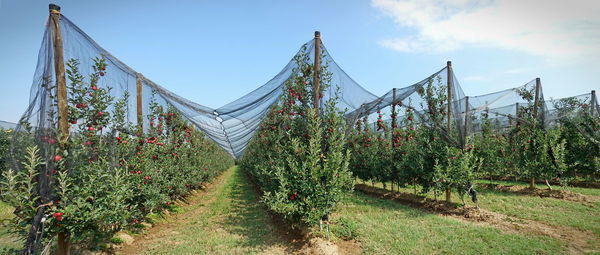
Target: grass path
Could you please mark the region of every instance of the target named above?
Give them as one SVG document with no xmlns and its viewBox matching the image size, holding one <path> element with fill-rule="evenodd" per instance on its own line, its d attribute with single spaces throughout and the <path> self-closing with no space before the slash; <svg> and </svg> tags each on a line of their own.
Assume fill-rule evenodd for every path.
<svg viewBox="0 0 600 255">
<path fill-rule="evenodd" d="M 506 222 L 500 222 L 502 226 L 514 224 L 520 226 L 520 224 L 532 225 L 534 230 L 545 230 L 543 232 L 551 236 L 561 240 L 571 240 L 576 237 L 579 238 L 577 244 L 569 241 L 568 247 L 578 247 L 584 249 L 574 252 L 599 251 L 600 245 L 600 202 L 588 203 L 569 201 L 560 199 L 526 195 L 508 192 L 503 192 L 481 187 L 477 189 L 479 193 L 479 204 L 483 210 L 489 211 L 493 213 L 506 216 Z M 582 193 L 594 197 L 597 191 L 593 189 L 577 188 Z M 413 193 L 412 187 L 400 188 L 400 191 L 409 194 Z M 453 191 L 453 200 L 459 202 L 458 194 Z M 431 198 L 435 198 L 431 192 L 426 194 L 419 194 Z M 468 198 L 466 200 L 467 204 L 472 205 Z M 382 188 L 381 182 L 375 185 Z M 530 232 L 522 228 L 523 233 Z M 516 222 L 512 222 L 509 218 L 517 220 Z M 570 235 L 567 233 L 575 233 L 578 235 Z M 553 234 L 558 234 L 558 238 Z"/>
<path fill-rule="evenodd" d="M 0 201 L 0 252 L 5 248 L 18 248 L 22 246 L 21 242 L 11 234 L 7 233 L 8 229 L 5 229 L 2 225 L 2 221 L 9 220 L 12 216 L 13 208 L 4 203 Z"/>
<path fill-rule="evenodd" d="M 533 236 L 523 233 L 507 233 L 493 227 L 479 225 L 433 214 L 416 209 L 392 201 L 376 198 L 357 192 L 350 196 L 340 207 L 338 214 L 357 224 L 357 238 L 366 254 L 563 254 L 568 253 L 563 242 L 546 236 Z"/>
<path fill-rule="evenodd" d="M 554 226 L 575 228 L 584 231 L 591 231 L 596 238 L 600 238 L 600 198 L 598 195 L 598 189 L 584 188 L 574 188 L 570 191 L 584 194 L 599 200 L 592 203 L 584 203 L 558 199 L 554 198 L 545 198 L 508 192 L 504 192 L 481 187 L 477 187 L 479 204 L 483 209 L 521 219 L 544 222 Z M 411 187 L 400 188 L 401 192 L 412 194 L 414 189 Z M 453 192 L 453 201 L 460 202 L 460 200 L 457 192 Z M 430 198 L 434 198 L 433 191 L 426 194 L 418 194 Z M 465 198 L 467 204 L 472 205 L 469 198 Z M 382 188 L 382 183 L 376 183 L 377 187 Z M 443 193 L 437 199 L 443 199 Z M 593 246 L 598 246 L 598 243 L 594 243 Z M 506 182 L 508 185 L 513 183 Z"/>
<path fill-rule="evenodd" d="M 216 179 L 207 191 L 199 193 L 188 198 L 189 205 L 182 205 L 184 212 L 169 217 L 148 231 L 146 235 L 137 237 L 133 245 L 124 248 L 116 254 L 289 254 L 290 249 L 294 249 L 284 238 L 277 234 L 264 207 L 257 200 L 255 193 L 243 172 L 236 167 L 228 170 L 220 177 Z"/>
</svg>

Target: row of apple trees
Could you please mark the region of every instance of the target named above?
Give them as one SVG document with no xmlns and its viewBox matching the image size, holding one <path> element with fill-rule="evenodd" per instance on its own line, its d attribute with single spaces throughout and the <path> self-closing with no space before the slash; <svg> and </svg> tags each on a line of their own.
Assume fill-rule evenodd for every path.
<svg viewBox="0 0 600 255">
<path fill-rule="evenodd" d="M 331 86 L 331 73 L 327 71 L 327 62 L 319 68 L 320 85 L 319 93 L 314 93 L 314 69 L 305 46 L 294 58 L 295 67 L 290 78 L 285 82 L 283 94 L 277 104 L 271 108 L 256 135 L 249 145 L 240 161 L 240 167 L 248 172 L 263 194 L 262 199 L 270 210 L 279 214 L 293 223 L 309 226 L 327 220 L 342 196 L 353 188 L 353 182 L 348 167 L 350 154 L 346 147 L 345 124 L 342 113 L 335 106 L 338 98 L 334 97 L 324 102 L 323 107 L 317 109 L 312 105 L 316 97 L 322 98 L 324 90 Z"/>
<path fill-rule="evenodd" d="M 419 190 L 424 193 L 433 191 L 435 195 L 445 192 L 447 201 L 451 200 L 451 191 L 455 189 L 462 199 L 465 194 L 469 194 L 476 201 L 476 195 L 473 189 L 473 182 L 478 178 L 509 177 L 530 181 L 555 179 L 563 182 L 578 174 L 589 177 L 600 174 L 598 138 L 600 118 L 591 115 L 589 107 L 578 101 L 559 101 L 557 109 L 563 112 L 560 119 L 551 125 L 544 125 L 539 111 L 540 107 L 536 107 L 533 89 L 522 89 L 517 92 L 527 103 L 521 105 L 516 115 L 506 117 L 510 118 L 512 126 L 500 128 L 486 111 L 472 113 L 470 122 L 479 121 L 481 129 L 465 135 L 467 129 L 453 122 L 448 130 L 447 109 L 447 87 L 435 78 L 416 89 L 422 100 L 419 111 L 409 102 L 397 102 L 392 106 L 391 123 L 383 122 L 383 114 L 379 110 L 376 125 L 368 125 L 369 121 L 366 117 L 356 122 L 354 128 L 350 134 L 348 146 L 352 152 L 350 160 L 350 168 L 356 177 L 364 181 L 382 182 L 384 186 L 398 187 L 413 186 L 415 194 Z"/>
<path fill-rule="evenodd" d="M 8 224 L 12 232 L 24 240 L 31 239 L 30 228 L 35 217 L 43 217 L 43 243 L 47 243 L 61 233 L 66 242 L 87 246 L 93 246 L 107 241 L 116 232 L 126 227 L 140 223 L 149 214 L 169 207 L 177 199 L 200 187 L 233 164 L 233 158 L 185 121 L 179 113 L 171 107 L 158 105 L 153 95 L 145 131 L 127 121 L 128 107 L 128 93 L 117 99 L 111 95 L 111 87 L 99 85 L 108 68 L 104 58 L 95 58 L 91 74 L 87 77 L 81 74 L 78 61 L 74 59 L 67 61 L 68 113 L 70 128 L 70 137 L 61 137 L 56 129 L 56 112 L 49 109 L 47 118 L 38 129 L 26 128 L 17 135 L 12 151 L 16 160 L 9 170 L 3 172 L 0 194 L 0 199 L 14 208 L 14 216 Z M 55 94 L 49 94 L 55 107 L 57 102 Z M 48 94 L 56 90 L 49 87 Z"/>
</svg>

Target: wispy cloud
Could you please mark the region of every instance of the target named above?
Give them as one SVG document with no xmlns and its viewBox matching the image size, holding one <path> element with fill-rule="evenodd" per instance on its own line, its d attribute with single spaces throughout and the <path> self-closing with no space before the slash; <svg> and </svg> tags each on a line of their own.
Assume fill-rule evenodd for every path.
<svg viewBox="0 0 600 255">
<path fill-rule="evenodd" d="M 588 58 L 600 59 L 600 1 L 596 0 L 549 1 L 545 0 L 411 0 L 372 0 L 372 5 L 386 15 L 394 19 L 397 24 L 415 31 L 411 34 L 388 39 L 381 42 L 384 47 L 403 52 L 444 52 L 462 48 L 467 45 L 473 46 L 498 48 L 515 50 L 542 57 L 553 62 L 573 62 Z"/>
</svg>

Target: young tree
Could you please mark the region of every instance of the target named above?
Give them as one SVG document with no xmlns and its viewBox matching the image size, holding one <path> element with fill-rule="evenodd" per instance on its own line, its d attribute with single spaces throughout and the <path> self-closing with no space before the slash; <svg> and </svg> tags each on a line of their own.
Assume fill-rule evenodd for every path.
<svg viewBox="0 0 600 255">
<path fill-rule="evenodd" d="M 343 195 L 352 189 L 353 182 L 348 168 L 350 153 L 346 148 L 345 125 L 342 112 L 336 109 L 337 95 L 324 103 L 325 107 L 317 109 L 312 107 L 313 95 L 321 97 L 324 90 L 331 86 L 331 73 L 327 71 L 327 62 L 320 67 L 319 74 L 321 84 L 319 93 L 312 93 L 314 88 L 314 69 L 307 52 L 306 44 L 301 51 L 294 59 L 296 65 L 290 78 L 285 82 L 283 93 L 278 104 L 271 109 L 240 161 L 240 166 L 252 175 L 264 193 L 263 200 L 270 209 L 295 223 L 302 223 L 310 226 L 327 219 Z"/>
</svg>

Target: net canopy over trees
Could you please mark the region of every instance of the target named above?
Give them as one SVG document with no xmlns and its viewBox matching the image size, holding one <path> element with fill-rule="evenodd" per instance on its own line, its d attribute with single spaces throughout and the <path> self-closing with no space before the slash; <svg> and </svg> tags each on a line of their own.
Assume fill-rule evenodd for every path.
<svg viewBox="0 0 600 255">
<path fill-rule="evenodd" d="M 127 119 L 135 124 L 142 124 L 145 128 L 149 124 L 147 119 L 142 119 L 143 123 L 138 123 L 136 95 L 141 94 L 141 112 L 144 116 L 148 113 L 152 94 L 156 95 L 156 103 L 164 106 L 171 105 L 184 115 L 187 120 L 193 124 L 221 147 L 235 157 L 240 156 L 269 108 L 277 101 L 282 93 L 283 84 L 290 76 L 296 65 L 292 60 L 274 77 L 270 81 L 244 96 L 234 101 L 216 109 L 193 102 L 173 93 L 144 76 L 122 62 L 100 46 L 65 16 L 61 15 L 60 28 L 63 38 L 64 59 L 77 59 L 81 66 L 92 66 L 94 58 L 103 56 L 111 70 L 105 74 L 99 86 L 112 85 L 111 95 L 118 98 L 127 92 L 131 95 L 127 103 Z M 31 93 L 30 105 L 21 121 L 42 128 L 48 126 L 47 112 L 54 106 L 47 104 L 55 79 L 53 51 L 50 23 L 48 23 L 39 54 L 38 64 L 34 77 Z M 337 85 L 341 90 L 341 99 L 338 104 L 338 108 L 353 110 L 365 102 L 378 98 L 363 88 L 348 76 L 333 60 L 325 48 L 322 47 L 324 60 L 332 74 L 332 83 Z M 304 44 L 311 57 L 314 50 L 314 39 Z M 323 93 L 325 101 L 334 94 L 336 87 L 332 87 Z M 87 76 L 93 70 L 81 70 L 83 76 Z M 136 85 L 141 82 L 141 93 L 137 93 Z"/>
<path fill-rule="evenodd" d="M 141 170 L 131 172 L 129 184 L 157 185 L 139 191 L 149 197 L 139 197 L 140 214 L 149 212 L 213 176 L 229 165 L 231 158 L 221 157 L 221 153 L 240 158 L 259 129 L 267 115 L 293 94 L 285 89 L 291 87 L 290 82 L 301 77 L 303 82 L 293 86 L 314 86 L 317 79 L 328 86 L 318 89 L 317 111 L 313 112 L 315 134 L 322 134 L 320 123 L 326 123 L 351 130 L 354 125 L 363 123 L 365 129 L 356 140 L 364 147 L 371 147 L 368 119 L 378 116 L 372 130 L 385 131 L 382 112 L 391 112 L 392 118 L 406 120 L 401 122 L 392 121 L 391 128 L 407 127 L 399 132 L 406 137 L 416 136 L 423 139 L 410 145 L 417 152 L 424 145 L 439 144 L 430 151 L 457 158 L 465 149 L 470 153 L 460 165 L 447 161 L 443 167 L 456 170 L 455 176 L 443 175 L 435 164 L 436 155 L 421 160 L 429 165 L 431 175 L 423 176 L 423 184 L 434 179 L 452 178 L 463 180 L 459 170 L 476 166 L 467 143 L 470 134 L 492 128 L 500 131 L 520 122 L 528 122 L 531 129 L 542 129 L 555 125 L 569 125 L 582 134 L 577 138 L 600 142 L 598 115 L 600 108 L 594 93 L 567 98 L 549 100 L 544 97 L 540 79 L 535 79 L 521 86 L 480 96 L 466 96 L 457 79 L 449 61 L 445 67 L 413 85 L 393 89 L 381 96 L 374 95 L 351 78 L 333 59 L 318 37 L 303 44 L 298 52 L 282 70 L 265 84 L 236 100 L 217 108 L 208 107 L 177 95 L 128 66 L 99 45 L 71 21 L 51 6 L 51 15 L 47 23 L 30 92 L 30 104 L 15 128 L 10 149 L 10 167 L 20 173 L 28 169 L 17 156 L 27 154 L 30 145 L 35 144 L 41 156 L 29 170 L 36 173 L 35 190 L 31 195 L 37 201 L 30 201 L 35 214 L 27 243 L 35 242 L 42 231 L 43 203 L 51 202 L 60 190 L 53 175 L 57 169 L 86 169 L 85 162 L 101 159 L 104 165 L 93 169 L 128 167 L 132 164 L 121 163 L 119 159 L 127 159 L 145 169 L 160 169 L 170 165 L 172 172 L 133 177 L 141 174 Z M 302 76 L 315 60 L 318 54 L 322 71 L 320 79 Z M 349 156 L 331 156 L 343 162 L 337 165 L 361 165 Z M 341 153 L 344 144 L 326 141 L 322 150 L 337 146 L 335 153 Z M 388 139 L 377 138 L 380 148 L 398 147 Z M 312 181 L 325 187 L 329 180 L 348 175 L 345 169 L 334 178 Z M 322 189 L 326 193 L 342 191 L 342 184 Z M 296 214 L 315 223 L 321 215 Z M 362 167 L 368 170 L 381 168 L 389 162 L 380 161 L 386 163 Z M 595 155 L 590 155 L 597 163 L 587 167 L 594 171 L 600 163 Z M 103 143 L 105 151 L 99 152 L 91 144 Z M 225 151 L 204 142 L 205 136 Z M 406 155 L 400 150 L 389 150 L 388 154 Z M 65 152 L 77 152 L 77 146 L 86 153 L 73 155 Z M 179 169 L 184 164 L 191 172 L 180 173 Z M 123 140 L 136 142 L 140 145 L 123 145 Z M 158 158 L 158 154 L 172 155 L 171 159 Z M 174 187 L 175 181 L 185 185 L 178 190 Z M 339 132 L 334 137 L 353 137 Z M 540 135 L 538 140 L 557 139 Z M 328 111 L 333 117 L 318 117 Z M 64 145 L 69 139 L 79 145 Z M 325 171 L 335 167 L 313 167 Z M 338 112 L 345 123 L 337 122 Z M 291 199 L 295 201 L 298 195 L 295 190 Z M 193 184 L 188 176 L 196 174 Z M 373 153 L 372 159 L 385 154 Z M 199 167 L 208 172 L 199 175 Z M 539 146 L 542 155 L 547 147 Z M 419 125 L 428 127 L 414 131 Z M 424 166 L 414 166 L 415 172 Z M 390 172 L 388 176 L 401 180 Z M 150 194 L 158 189 L 162 194 Z M 278 192 L 284 198 L 287 191 Z M 309 140 L 318 145 L 319 139 Z M 95 192 L 94 187 L 82 185 Z M 280 148 L 291 149 L 293 144 Z M 61 213 L 56 221 L 63 221 Z M 90 154 L 95 158 L 85 161 Z M 98 228 L 86 225 L 84 229 Z M 203 137 L 195 135 L 199 130 Z M 316 145 L 311 151 L 319 151 Z M 265 174 L 265 180 L 273 179 Z M 524 136 L 525 141 L 533 140 Z"/>
<path fill-rule="evenodd" d="M 138 118 L 138 114 L 145 116 L 149 113 L 151 98 L 155 95 L 155 103 L 165 106 L 172 106 L 190 122 L 226 151 L 235 157 L 240 157 L 270 107 L 280 99 L 284 83 L 290 76 L 297 64 L 292 60 L 276 75 L 266 83 L 241 98 L 215 109 L 191 101 L 173 93 L 149 79 L 113 56 L 61 13 L 60 18 L 60 29 L 62 36 L 64 59 L 76 59 L 81 66 L 92 66 L 95 58 L 103 56 L 111 69 L 98 85 L 112 87 L 110 94 L 117 99 L 127 92 L 132 96 L 128 98 L 126 119 L 147 129 L 149 120 L 144 118 Z M 535 88 L 535 80 L 520 87 L 469 98 L 468 103 L 460 85 L 450 66 L 444 68 L 421 81 L 410 86 L 391 90 L 382 96 L 377 97 L 357 83 L 337 65 L 325 47 L 321 46 L 323 61 L 331 75 L 331 86 L 324 92 L 323 103 L 335 94 L 336 89 L 340 88 L 340 99 L 337 104 L 338 109 L 347 111 L 346 118 L 351 122 L 395 104 L 411 105 L 417 113 L 424 111 L 425 104 L 418 94 L 428 82 L 443 84 L 451 84 L 451 105 L 450 110 L 454 127 L 458 127 L 458 133 L 464 130 L 466 109 L 472 114 L 483 111 L 488 111 L 503 125 L 507 125 L 511 116 L 515 118 L 515 109 L 522 100 L 518 93 L 519 88 Z M 56 80 L 51 23 L 48 22 L 39 53 L 38 62 L 30 94 L 30 105 L 20 122 L 39 128 L 47 128 L 51 122 L 47 117 L 48 110 L 58 111 L 57 106 L 51 104 L 52 89 Z M 545 116 L 545 123 L 550 123 L 558 117 L 552 114 L 554 109 L 546 104 L 540 87 L 540 104 L 543 109 L 541 116 Z M 314 51 L 314 39 L 302 46 L 313 61 Z M 93 70 L 81 69 L 82 76 L 88 76 Z M 588 105 L 598 108 L 597 102 L 592 102 L 588 95 Z M 477 129 L 477 122 L 472 122 L 474 126 L 466 129 Z M 141 97 L 141 104 L 136 100 Z"/>
</svg>

